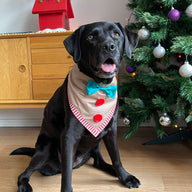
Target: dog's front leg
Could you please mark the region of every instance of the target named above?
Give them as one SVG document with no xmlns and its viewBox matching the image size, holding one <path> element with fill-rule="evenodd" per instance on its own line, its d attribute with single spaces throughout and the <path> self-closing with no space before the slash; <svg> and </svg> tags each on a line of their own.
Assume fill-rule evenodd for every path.
<svg viewBox="0 0 192 192">
<path fill-rule="evenodd" d="M 61 187 L 61 192 L 72 192 L 73 190 L 71 185 L 72 173 L 73 154 L 74 146 L 74 142 L 73 135 L 69 133 L 65 133 L 62 135 L 61 142 L 61 170 L 62 174 Z"/>
<path fill-rule="evenodd" d="M 75 157 L 76 152 L 79 142 L 84 131 L 84 127 L 81 124 L 72 113 L 68 113 L 68 116 L 65 117 L 65 127 L 62 133 L 61 138 L 61 170 L 62 174 L 61 185 L 61 192 L 71 192 L 73 191 L 71 183 L 72 177 L 72 173 L 73 161 Z"/>
<path fill-rule="evenodd" d="M 117 131 L 116 127 L 113 129 L 109 130 L 108 134 L 103 138 L 104 140 L 104 142 L 109 154 L 112 161 L 113 166 L 116 172 L 117 177 L 119 178 L 123 185 L 124 185 L 129 188 L 138 188 L 140 184 L 140 182 L 137 178 L 125 171 L 125 170 L 123 167 L 121 162 L 119 153 L 116 140 Z"/>
</svg>

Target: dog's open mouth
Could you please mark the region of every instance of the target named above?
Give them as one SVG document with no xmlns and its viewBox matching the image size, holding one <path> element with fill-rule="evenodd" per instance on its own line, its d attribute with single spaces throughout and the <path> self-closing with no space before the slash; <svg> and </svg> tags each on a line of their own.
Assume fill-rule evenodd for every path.
<svg viewBox="0 0 192 192">
<path fill-rule="evenodd" d="M 113 60 L 109 58 L 110 59 L 108 59 L 102 64 L 101 65 L 102 72 L 103 71 L 107 73 L 111 73 L 116 71 L 116 65 Z"/>
</svg>

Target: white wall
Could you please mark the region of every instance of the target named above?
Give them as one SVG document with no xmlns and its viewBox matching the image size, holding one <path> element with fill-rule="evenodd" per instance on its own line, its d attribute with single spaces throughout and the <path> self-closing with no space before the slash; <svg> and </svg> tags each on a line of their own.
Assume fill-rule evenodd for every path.
<svg viewBox="0 0 192 192">
<path fill-rule="evenodd" d="M 70 20 L 71 29 L 75 29 L 81 25 L 84 24 L 97 21 L 107 21 L 120 22 L 123 26 L 127 23 L 125 19 L 128 17 L 128 11 L 126 5 L 128 2 L 128 0 L 71 0 L 75 18 Z M 0 33 L 11 32 L 23 32 L 30 31 L 35 32 L 39 30 L 38 19 L 38 15 L 33 15 L 32 10 L 35 0 L 1 0 L 0 13 Z"/>
<path fill-rule="evenodd" d="M 125 20 L 128 16 L 129 12 L 126 6 L 128 2 L 128 0 L 72 0 L 72 5 L 74 12 L 75 18 L 71 20 L 71 28 L 74 29 L 78 27 L 83 24 L 88 23 L 99 21 L 105 21 L 120 22 L 124 27 L 127 21 Z"/>
<path fill-rule="evenodd" d="M 0 33 L 11 32 L 20 32 L 33 31 L 37 31 L 39 26 L 38 25 L 38 19 L 37 15 L 33 15 L 32 12 L 32 8 L 35 1 L 36 0 L 1 0 L 0 13 Z"/>
<path fill-rule="evenodd" d="M 70 20 L 71 29 L 75 29 L 81 25 L 92 22 L 101 21 L 107 21 L 120 22 L 124 26 L 126 23 L 125 17 L 126 19 L 128 17 L 129 13 L 126 7 L 128 0 L 71 0 L 75 18 Z M 38 15 L 33 15 L 32 10 L 35 0 L 1 0 L 0 13 L 0 33 L 4 33 L 25 32 L 30 31 L 35 32 L 39 30 L 38 19 Z M 41 122 L 43 110 L 41 109 L 0 109 L 0 126 L 8 127 L 11 126 L 40 126 Z"/>
</svg>

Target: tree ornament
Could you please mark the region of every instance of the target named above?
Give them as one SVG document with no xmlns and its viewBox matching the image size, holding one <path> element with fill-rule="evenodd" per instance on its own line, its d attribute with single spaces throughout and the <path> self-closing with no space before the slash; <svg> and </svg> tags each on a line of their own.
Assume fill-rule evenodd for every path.
<svg viewBox="0 0 192 192">
<path fill-rule="evenodd" d="M 165 55 L 165 51 L 164 47 L 163 47 L 159 44 L 153 51 L 153 55 L 157 58 L 161 58 Z"/>
<path fill-rule="evenodd" d="M 176 9 L 175 10 L 173 6 L 171 10 L 168 14 L 169 19 L 171 19 L 171 21 L 175 21 L 174 22 L 179 20 L 180 16 L 180 12 Z"/>
<path fill-rule="evenodd" d="M 130 126 L 130 121 L 126 116 L 123 120 L 124 125 L 128 126 L 129 124 Z"/>
<path fill-rule="evenodd" d="M 136 73 L 134 72 L 130 75 L 133 77 L 137 76 L 136 75 Z"/>
<path fill-rule="evenodd" d="M 188 17 L 192 17 L 192 4 L 188 6 L 185 12 Z"/>
<path fill-rule="evenodd" d="M 185 54 L 181 53 L 177 54 L 176 53 L 176 58 L 177 62 L 181 63 L 182 62 L 183 63 L 186 59 Z"/>
<path fill-rule="evenodd" d="M 126 66 L 126 70 L 128 73 L 132 73 L 135 72 L 136 68 L 129 65 Z"/>
<path fill-rule="evenodd" d="M 150 35 L 150 34 L 149 30 L 144 27 L 146 26 L 144 26 L 138 31 L 138 35 L 139 39 L 144 40 L 148 39 Z"/>
<path fill-rule="evenodd" d="M 187 77 L 185 78 L 190 77 L 192 76 L 192 65 L 190 65 L 188 61 L 185 61 L 183 65 L 179 68 L 179 74 L 183 77 Z"/>
<path fill-rule="evenodd" d="M 169 126 L 171 124 L 171 120 L 169 116 L 168 117 L 167 113 L 164 113 L 163 116 L 160 117 L 159 122 L 162 126 Z"/>
</svg>

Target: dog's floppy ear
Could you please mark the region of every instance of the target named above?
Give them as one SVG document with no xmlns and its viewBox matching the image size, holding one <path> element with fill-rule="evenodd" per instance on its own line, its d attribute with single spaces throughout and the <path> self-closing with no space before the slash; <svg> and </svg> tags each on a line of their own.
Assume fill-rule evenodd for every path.
<svg viewBox="0 0 192 192">
<path fill-rule="evenodd" d="M 124 46 L 126 54 L 128 58 L 131 58 L 132 51 L 135 49 L 138 43 L 139 39 L 137 34 L 130 31 L 126 28 L 123 28 L 120 23 L 117 23 L 118 27 L 120 28 L 124 35 L 125 40 L 124 42 Z"/>
<path fill-rule="evenodd" d="M 82 26 L 75 31 L 68 37 L 63 41 L 65 42 L 63 42 L 66 49 L 69 53 L 69 54 L 73 56 L 74 61 L 77 63 L 80 61 L 81 57 L 81 53 L 80 42 L 82 31 L 84 30 L 84 26 Z"/>
</svg>

